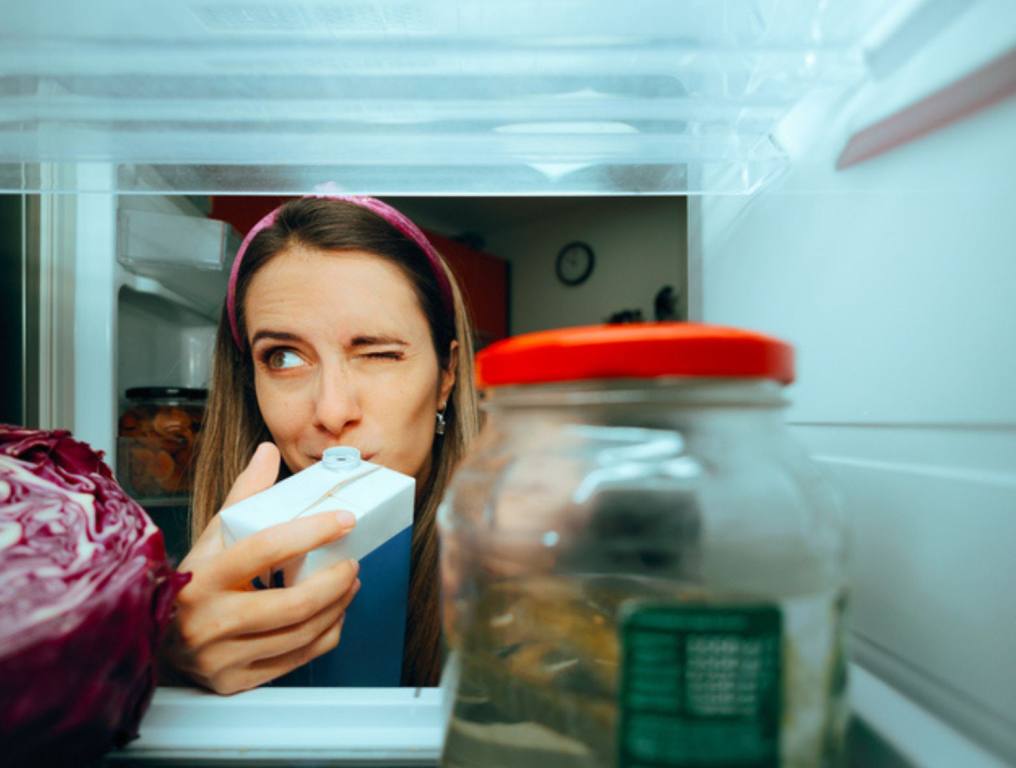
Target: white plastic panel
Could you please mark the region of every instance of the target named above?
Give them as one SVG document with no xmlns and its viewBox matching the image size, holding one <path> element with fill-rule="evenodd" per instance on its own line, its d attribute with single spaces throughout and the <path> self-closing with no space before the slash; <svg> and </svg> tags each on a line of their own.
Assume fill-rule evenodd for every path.
<svg viewBox="0 0 1016 768">
<path fill-rule="evenodd" d="M 236 250 L 227 246 L 230 227 L 227 223 L 195 216 L 183 216 L 151 211 L 121 210 L 118 217 L 119 235 L 118 259 L 134 271 L 153 266 L 188 267 L 200 270 L 222 270 Z"/>
<path fill-rule="evenodd" d="M 845 497 L 853 535 L 850 575 L 856 599 L 853 604 L 854 657 L 948 717 L 965 731 L 979 734 L 1011 758 L 1016 752 L 1016 666 L 1011 662 L 1016 629 L 1016 559 L 1012 555 L 1016 534 L 1016 430 L 978 430 L 955 427 L 915 428 L 840 426 L 795 428 L 797 436 L 830 473 Z"/>
<path fill-rule="evenodd" d="M 905 104 L 950 80 L 944 62 L 952 62 L 952 80 L 1016 43 L 1016 17 L 1011 2 L 984 3 L 888 81 L 862 92 L 856 108 L 827 123 L 820 141 L 799 143 L 791 172 L 758 197 L 744 201 L 716 198 L 689 201 L 690 257 L 701 299 L 694 310 L 704 319 L 754 328 L 788 338 L 799 350 L 799 382 L 788 392 L 793 404 L 788 414 L 797 434 L 832 473 L 844 495 L 852 536 L 854 657 L 922 704 L 1010 761 L 1016 760 L 1016 684 L 1011 657 L 1016 620 L 1012 542 L 1016 540 L 1016 327 L 1010 286 L 1016 285 L 1013 142 L 1016 131 L 1016 100 L 1011 99 L 843 172 L 834 171 L 835 158 L 849 135 L 877 115 L 882 92 L 896 105 Z M 992 39 L 992 48 L 971 47 L 971 43 Z"/>
<path fill-rule="evenodd" d="M 869 749 L 856 738 L 851 742 L 850 764 L 862 768 L 894 768 L 899 765 L 910 764 L 924 768 L 1003 768 L 1003 762 L 954 730 L 861 666 L 851 663 L 849 671 L 852 707 L 857 717 L 876 732 L 885 746 L 894 748 L 897 759 L 886 750 Z"/>
<path fill-rule="evenodd" d="M 134 387 L 169 386 L 206 388 L 209 381 L 216 324 L 157 294 L 141 293 L 126 287 L 120 289 L 117 305 L 118 334 L 117 338 L 118 360 L 117 395 L 122 399 L 127 389 Z"/>
<path fill-rule="evenodd" d="M 73 380 L 74 405 L 72 430 L 76 437 L 87 442 L 95 449 L 103 452 L 110 463 L 115 465 L 116 387 L 115 381 L 117 324 L 116 319 L 116 196 L 108 192 L 91 192 L 75 198 L 73 241 L 61 246 L 72 248 L 74 253 Z M 94 189 L 110 189 L 113 183 L 111 169 L 103 164 L 81 164 L 77 170 L 77 182 Z"/>
<path fill-rule="evenodd" d="M 272 688 L 268 686 L 226 698 L 197 689 L 159 688 L 141 727 L 141 738 L 110 758 L 110 764 L 225 764 L 431 766 L 438 764 L 445 723 L 441 689 L 383 688 Z"/>
<path fill-rule="evenodd" d="M 0 65 L 0 189 L 40 189 L 46 184 L 35 163 L 105 160 L 117 166 L 120 191 L 302 192 L 329 181 L 345 189 L 375 193 L 484 193 L 751 192 L 786 166 L 783 152 L 769 140 L 773 126 L 793 105 L 817 91 L 849 87 L 864 78 L 863 45 L 917 0 L 635 0 L 631 2 L 418 0 L 301 3 L 194 0 L 172 3 L 126 0 L 84 5 L 74 0 L 43 0 L 6 9 Z"/>
<path fill-rule="evenodd" d="M 229 265 L 241 239 L 229 225 L 206 218 L 211 203 L 205 198 L 151 196 L 120 196 L 117 201 L 117 258 L 121 265 L 117 270 L 118 298 L 118 394 L 122 397 L 126 389 L 136 386 L 178 386 L 203 388 L 208 386 L 214 335 L 226 290 Z"/>
</svg>

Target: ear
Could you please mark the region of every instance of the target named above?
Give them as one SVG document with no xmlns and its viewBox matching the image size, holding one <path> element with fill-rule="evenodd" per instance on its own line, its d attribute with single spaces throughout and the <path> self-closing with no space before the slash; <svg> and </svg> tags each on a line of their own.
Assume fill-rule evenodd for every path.
<svg viewBox="0 0 1016 768">
<path fill-rule="evenodd" d="M 456 380 L 458 358 L 457 355 L 459 345 L 456 339 L 450 342 L 449 355 L 449 362 L 448 367 L 440 371 L 438 397 L 438 406 L 446 405 L 448 401 Z"/>
</svg>

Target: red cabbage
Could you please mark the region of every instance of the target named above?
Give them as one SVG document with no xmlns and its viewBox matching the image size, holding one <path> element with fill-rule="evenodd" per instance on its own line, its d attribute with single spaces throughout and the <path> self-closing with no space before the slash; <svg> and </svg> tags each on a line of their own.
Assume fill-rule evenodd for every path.
<svg viewBox="0 0 1016 768">
<path fill-rule="evenodd" d="M 134 738 L 155 686 L 155 653 L 171 616 L 174 598 L 190 576 L 176 573 L 167 561 L 162 534 L 143 510 L 122 491 L 99 454 L 64 431 L 38 431 L 0 424 L 0 753 L 4 766 L 83 764 Z"/>
</svg>

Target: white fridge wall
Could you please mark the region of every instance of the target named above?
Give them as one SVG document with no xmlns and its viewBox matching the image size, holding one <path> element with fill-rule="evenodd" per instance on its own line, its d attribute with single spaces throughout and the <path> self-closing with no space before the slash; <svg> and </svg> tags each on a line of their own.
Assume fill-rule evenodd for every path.
<svg viewBox="0 0 1016 768">
<path fill-rule="evenodd" d="M 830 122 L 822 140 L 799 159 L 781 182 L 754 199 L 694 198 L 689 207 L 691 282 L 702 291 L 697 313 L 706 320 L 764 330 L 792 341 L 799 351 L 799 382 L 788 393 L 793 403 L 787 415 L 798 436 L 827 467 L 842 489 L 852 537 L 854 657 L 907 693 L 1009 759 L 1016 760 L 1016 670 L 1011 658 L 1016 628 L 1016 557 L 1016 356 L 1014 172 L 1016 168 L 1016 100 L 1010 100 L 852 169 L 834 171 L 835 158 L 852 131 L 865 125 L 863 118 Z M 994 25 L 1009 26 L 1009 46 L 1016 42 L 1012 5 L 1007 13 L 968 18 L 885 83 L 872 85 L 859 103 L 877 103 L 880 95 L 918 97 L 937 85 L 943 55 L 952 56 L 954 79 L 992 52 L 983 46 L 959 55 L 957 45 L 979 23 L 984 38 L 1000 38 Z"/>
<path fill-rule="evenodd" d="M 207 382 L 215 327 L 211 318 L 188 307 L 196 303 L 174 294 L 158 282 L 131 273 L 118 263 L 118 210 L 152 211 L 200 217 L 205 214 L 183 196 L 119 196 L 114 193 L 113 168 L 106 164 L 79 164 L 74 170 L 74 184 L 94 189 L 104 186 L 110 191 L 79 193 L 67 207 L 73 211 L 74 229 L 64 224 L 57 230 L 49 250 L 68 250 L 74 255 L 73 348 L 62 344 L 56 353 L 64 368 L 73 370 L 74 405 L 55 426 L 69 426 L 77 436 L 105 453 L 108 464 L 116 466 L 116 436 L 119 405 L 127 388 L 134 386 L 204 386 Z M 220 285 L 224 294 L 223 274 L 193 269 L 193 279 Z"/>
<path fill-rule="evenodd" d="M 74 202 L 73 254 L 74 262 L 74 323 L 73 347 L 61 349 L 61 358 L 72 360 L 74 404 L 69 417 L 73 420 L 72 429 L 76 436 L 104 453 L 110 466 L 116 466 L 115 441 L 117 398 L 115 377 L 117 328 L 116 317 L 117 270 L 116 253 L 116 200 L 113 190 L 113 168 L 102 163 L 82 163 L 75 168 L 74 183 L 95 191 L 77 195 Z M 62 241 L 58 248 L 68 248 Z"/>
<path fill-rule="evenodd" d="M 216 324 L 209 317 L 158 296 L 137 291 L 123 285 L 119 290 L 117 311 L 118 333 L 117 385 L 119 397 L 123 397 L 126 389 L 137 386 L 170 386 L 207 387 Z M 204 218 L 204 213 L 184 196 L 121 196 L 117 205 L 119 212 L 138 211 Z M 191 293 L 208 297 L 201 305 L 221 304 L 225 281 L 221 272 L 182 268 L 166 272 L 180 281 L 201 282 L 209 287 L 203 291 L 196 288 Z M 207 254 L 192 254 L 195 260 L 207 258 Z M 121 270 L 121 276 L 130 282 L 130 275 Z M 122 237 L 117 246 L 123 248 Z M 122 216 L 118 221 L 119 226 L 123 225 Z M 192 255 L 184 252 L 181 257 Z"/>
<path fill-rule="evenodd" d="M 118 396 L 123 397 L 127 389 L 134 387 L 195 387 L 204 388 L 208 386 L 212 345 L 214 341 L 214 326 L 187 312 L 155 297 L 121 288 L 118 304 Z"/>
</svg>

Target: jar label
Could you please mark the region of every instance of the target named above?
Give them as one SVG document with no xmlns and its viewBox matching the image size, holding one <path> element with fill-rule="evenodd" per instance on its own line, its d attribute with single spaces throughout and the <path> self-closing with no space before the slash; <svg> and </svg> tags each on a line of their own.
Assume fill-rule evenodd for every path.
<svg viewBox="0 0 1016 768">
<path fill-rule="evenodd" d="M 758 768 L 778 765 L 781 706 L 781 614 L 776 606 L 727 605 L 723 606 L 643 603 L 634 608 L 621 623 L 622 666 L 620 683 L 619 760 L 620 768 L 668 768 L 680 766 L 729 766 Z"/>
</svg>

